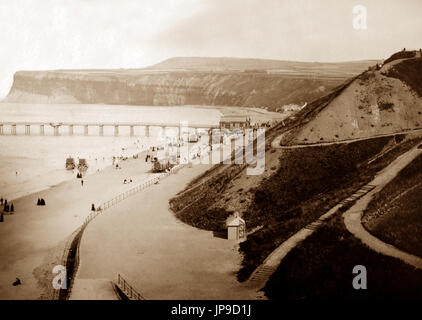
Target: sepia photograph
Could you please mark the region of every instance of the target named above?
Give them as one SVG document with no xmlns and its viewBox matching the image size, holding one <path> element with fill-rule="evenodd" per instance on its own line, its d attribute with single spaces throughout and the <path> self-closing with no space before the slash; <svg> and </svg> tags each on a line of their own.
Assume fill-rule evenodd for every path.
<svg viewBox="0 0 422 320">
<path fill-rule="evenodd" d="M 259 307 L 320 300 L 333 301 L 422 301 L 422 0 L 72 0 L 0 0 L 0 300 L 69 300 L 64 306 L 82 300 L 125 300 L 142 305 L 153 299 L 164 303 L 160 310 L 166 319 L 229 318 L 260 319 Z"/>
</svg>

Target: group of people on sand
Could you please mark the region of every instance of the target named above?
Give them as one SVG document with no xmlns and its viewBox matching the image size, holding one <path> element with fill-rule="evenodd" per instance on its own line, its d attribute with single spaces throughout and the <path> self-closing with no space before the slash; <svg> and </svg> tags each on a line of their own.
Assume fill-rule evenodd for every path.
<svg viewBox="0 0 422 320">
<path fill-rule="evenodd" d="M 126 184 L 132 183 L 132 179 L 131 178 L 129 179 L 124 179 L 123 183 Z"/>
<path fill-rule="evenodd" d="M 13 214 L 14 212 L 14 206 L 12 202 L 9 206 L 9 204 L 6 199 L 1 198 L 0 201 L 0 205 L 3 206 L 3 210 L 0 214 L 0 222 L 3 222 L 4 220 L 4 212 L 10 212 L 10 214 Z"/>
<path fill-rule="evenodd" d="M 37 206 L 44 206 L 46 204 L 44 199 L 42 198 L 38 198 L 37 202 Z"/>
<path fill-rule="evenodd" d="M 9 204 L 7 200 L 7 199 L 0 198 L 0 205 L 3 206 L 3 211 L 5 212 L 9 212 L 13 213 L 14 211 L 14 205 L 13 203 Z"/>
</svg>

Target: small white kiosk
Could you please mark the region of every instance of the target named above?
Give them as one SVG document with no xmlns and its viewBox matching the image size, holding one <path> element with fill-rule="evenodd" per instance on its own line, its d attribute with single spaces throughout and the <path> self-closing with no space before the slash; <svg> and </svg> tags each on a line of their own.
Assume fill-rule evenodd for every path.
<svg viewBox="0 0 422 320">
<path fill-rule="evenodd" d="M 227 221 L 226 226 L 227 226 L 228 238 L 230 240 L 239 240 L 245 237 L 246 235 L 245 221 L 241 218 L 240 218 L 238 213 L 236 212 L 233 217 L 232 217 Z"/>
</svg>

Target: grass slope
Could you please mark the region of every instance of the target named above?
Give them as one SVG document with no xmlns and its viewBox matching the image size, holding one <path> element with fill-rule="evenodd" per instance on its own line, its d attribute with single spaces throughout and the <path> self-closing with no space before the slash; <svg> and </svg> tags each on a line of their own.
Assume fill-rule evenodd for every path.
<svg viewBox="0 0 422 320">
<path fill-rule="evenodd" d="M 318 299 L 343 299 L 364 300 L 371 299 L 375 300 L 386 299 L 422 299 L 422 270 L 417 270 L 394 258 L 381 255 L 368 248 L 346 230 L 341 215 L 337 215 L 331 221 L 305 240 L 290 252 L 267 283 L 264 289 L 266 295 L 271 299 L 290 299 L 295 300 Z M 367 290 L 355 290 L 352 286 L 352 281 L 355 276 L 352 271 L 355 265 L 364 265 L 367 270 Z"/>
<path fill-rule="evenodd" d="M 422 58 L 417 58 L 415 59 L 411 59 L 405 60 L 395 65 L 388 71 L 387 75 L 391 77 L 396 78 L 404 82 L 408 85 L 422 98 Z"/>
<path fill-rule="evenodd" d="M 364 226 L 373 234 L 380 239 L 397 247 L 407 252 L 415 254 L 422 257 L 422 200 L 422 156 L 420 156 L 399 173 L 397 177 L 390 182 L 387 186 L 377 193 L 369 204 L 364 214 Z"/>
<path fill-rule="evenodd" d="M 241 243 L 240 249 L 244 256 L 242 268 L 238 275 L 239 280 L 246 280 L 254 269 L 278 246 L 303 227 L 323 214 L 336 204 L 373 179 L 376 173 L 387 165 L 400 154 L 412 147 L 420 140 L 401 140 L 396 146 L 394 138 L 379 138 L 371 140 L 361 141 L 348 144 L 292 150 L 280 159 L 282 163 L 280 170 L 256 188 L 254 202 L 244 214 L 248 228 L 263 226 L 259 230 L 248 236 L 247 240 Z M 388 151 L 378 155 L 386 146 Z M 368 164 L 371 159 L 376 160 Z"/>
</svg>

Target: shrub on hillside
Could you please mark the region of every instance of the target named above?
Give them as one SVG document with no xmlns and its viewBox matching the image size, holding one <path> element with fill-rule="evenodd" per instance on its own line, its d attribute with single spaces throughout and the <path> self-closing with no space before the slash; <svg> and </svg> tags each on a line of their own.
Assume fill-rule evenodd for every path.
<svg viewBox="0 0 422 320">
<path fill-rule="evenodd" d="M 404 82 L 410 87 L 422 98 L 422 58 L 417 59 L 412 59 L 406 60 L 396 65 L 388 71 L 387 76 L 391 77 L 396 78 Z"/>
<path fill-rule="evenodd" d="M 394 105 L 395 104 L 391 103 L 380 102 L 378 106 L 381 111 L 385 111 L 394 112 Z"/>
<path fill-rule="evenodd" d="M 388 63 L 395 60 L 402 59 L 406 59 L 415 57 L 416 52 L 414 51 L 402 51 L 395 53 L 390 57 L 384 61 L 384 64 Z"/>
</svg>

